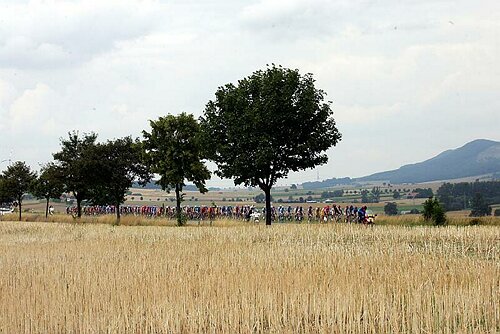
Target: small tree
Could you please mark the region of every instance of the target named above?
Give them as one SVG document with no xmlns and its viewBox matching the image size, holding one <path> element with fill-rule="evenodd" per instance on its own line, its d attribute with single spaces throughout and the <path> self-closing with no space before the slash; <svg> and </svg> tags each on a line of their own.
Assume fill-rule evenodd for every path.
<svg viewBox="0 0 500 334">
<path fill-rule="evenodd" d="M 36 179 L 36 173 L 32 171 L 30 167 L 23 162 L 18 161 L 13 164 L 7 167 L 7 170 L 3 174 L 3 187 L 8 196 L 16 200 L 18 206 L 19 212 L 19 222 L 22 218 L 22 204 L 25 194 L 31 190 L 33 184 Z"/>
<path fill-rule="evenodd" d="M 144 141 L 143 143 L 147 161 L 153 173 L 159 174 L 160 178 L 156 183 L 160 185 L 163 190 L 169 191 L 174 188 L 176 196 L 176 214 L 178 225 L 183 225 L 184 223 L 181 211 L 181 203 L 183 199 L 182 191 L 186 180 L 194 183 L 201 193 L 206 193 L 205 181 L 210 178 L 210 173 L 202 160 L 203 158 L 199 123 L 195 120 L 193 116 L 183 113 L 177 116 L 169 115 L 165 117 L 161 117 L 155 121 L 150 121 L 151 131 L 150 133 L 143 131 Z"/>
<path fill-rule="evenodd" d="M 120 139 L 110 140 L 102 144 L 97 144 L 95 152 L 97 158 L 99 156 L 99 178 L 98 183 L 93 191 L 94 202 L 102 204 L 113 204 L 116 209 L 117 224 L 121 219 L 120 206 L 125 200 L 125 195 L 136 179 L 140 184 L 144 185 L 149 181 L 150 176 L 148 169 L 143 162 L 142 146 L 138 140 L 134 141 L 131 137 L 125 137 Z"/>
<path fill-rule="evenodd" d="M 397 205 L 395 202 L 389 202 L 385 204 L 384 209 L 385 214 L 390 215 L 396 215 L 398 214 L 398 210 Z"/>
<path fill-rule="evenodd" d="M 262 194 L 259 194 L 254 197 L 254 201 L 257 203 L 264 203 L 265 201 L 265 194 L 261 193 Z"/>
<path fill-rule="evenodd" d="M 69 133 L 69 139 L 61 139 L 61 151 L 53 154 L 55 162 L 61 173 L 66 192 L 74 194 L 77 204 L 77 216 L 81 218 L 81 204 L 83 200 L 88 200 L 92 199 L 92 195 L 100 177 L 99 157 L 96 156 L 95 152 L 97 135 L 93 133 L 85 134 L 81 137 L 78 132 L 74 131 Z"/>
<path fill-rule="evenodd" d="M 41 168 L 41 173 L 38 178 L 34 183 L 32 191 L 34 196 L 35 196 L 39 199 L 43 199 L 46 200 L 45 217 L 48 218 L 49 204 L 51 198 L 58 198 L 63 194 L 64 190 L 63 178 L 61 174 L 61 170 L 53 163 L 50 163 Z"/>
<path fill-rule="evenodd" d="M 364 203 L 370 203 L 369 193 L 368 190 L 362 190 L 361 193 L 361 202 Z"/>
<path fill-rule="evenodd" d="M 393 198 L 395 199 L 399 199 L 401 196 L 399 192 L 398 191 L 394 191 L 393 194 Z"/>
<path fill-rule="evenodd" d="M 423 203 L 423 210 L 422 214 L 425 221 L 427 221 L 431 220 L 434 208 L 434 199 L 435 198 L 431 197 Z"/>
<path fill-rule="evenodd" d="M 324 102 L 325 92 L 315 88 L 312 74 L 300 75 L 298 71 L 272 65 L 264 71 L 256 71 L 250 76 L 239 81 L 237 86 L 229 84 L 219 88 L 215 95 L 215 100 L 208 102 L 201 122 L 203 128 L 208 157 L 217 163 L 218 169 L 216 173 L 221 177 L 234 178 L 234 183 L 260 188 L 266 196 L 266 225 L 271 225 L 271 190 L 278 179 L 286 177 L 290 171 L 297 171 L 315 167 L 328 162 L 328 155 L 324 152 L 337 144 L 341 137 L 335 123 L 329 102 Z"/>
<path fill-rule="evenodd" d="M 373 187 L 373 188 L 370 195 L 371 195 L 371 202 L 374 203 L 378 203 L 380 198 L 381 190 L 380 192 L 380 187 Z"/>
<path fill-rule="evenodd" d="M 432 219 L 433 219 L 434 223 L 436 226 L 445 225 L 447 220 L 446 217 L 444 209 L 440 203 L 436 200 L 435 203 L 434 211 Z"/>
<path fill-rule="evenodd" d="M 434 225 L 442 225 L 446 224 L 446 217 L 444 209 L 436 197 L 432 197 L 424 202 L 423 209 L 423 216 L 424 220 L 429 221 L 433 221 Z"/>
<path fill-rule="evenodd" d="M 265 195 L 263 194 L 259 194 L 254 197 L 254 201 L 257 203 L 261 203 L 265 201 Z"/>
</svg>

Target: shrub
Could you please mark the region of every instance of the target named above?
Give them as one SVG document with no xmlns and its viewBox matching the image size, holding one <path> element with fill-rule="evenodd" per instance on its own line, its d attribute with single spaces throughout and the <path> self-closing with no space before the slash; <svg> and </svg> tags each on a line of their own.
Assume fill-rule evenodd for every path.
<svg viewBox="0 0 500 334">
<path fill-rule="evenodd" d="M 494 216 L 500 216 L 500 209 L 495 209 L 494 214 Z"/>
<path fill-rule="evenodd" d="M 481 225 L 479 224 L 481 224 L 481 220 L 479 218 L 475 218 L 473 219 L 469 222 L 470 227 L 471 226 Z"/>
<path fill-rule="evenodd" d="M 398 214 L 398 210 L 397 205 L 395 202 L 389 202 L 385 204 L 384 209 L 385 214 L 390 215 L 396 215 Z"/>
<path fill-rule="evenodd" d="M 436 226 L 445 225 L 446 223 L 446 217 L 445 212 L 443 208 L 439 203 L 436 199 L 436 201 L 437 205 L 435 206 L 432 218 Z"/>
<path fill-rule="evenodd" d="M 436 226 L 445 225 L 446 223 L 446 217 L 444 209 L 438 200 L 434 197 L 430 197 L 427 201 L 424 202 L 423 215 L 424 220 L 428 221 L 432 221 Z"/>
</svg>

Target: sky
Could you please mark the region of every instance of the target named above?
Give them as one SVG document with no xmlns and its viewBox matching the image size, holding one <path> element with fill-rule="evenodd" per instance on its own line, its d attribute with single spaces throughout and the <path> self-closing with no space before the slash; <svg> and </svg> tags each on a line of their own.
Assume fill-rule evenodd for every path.
<svg viewBox="0 0 500 334">
<path fill-rule="evenodd" d="M 277 184 L 288 184 L 337 177 L 358 177 L 425 160 L 445 150 L 459 147 L 474 139 L 500 140 L 500 4 L 498 0 L 472 1 L 408 0 L 404 1 L 372 0 L 290 0 L 130 1 L 0 1 L 0 169 L 5 169 L 8 159 L 25 161 L 35 169 L 50 160 L 69 131 L 96 132 L 100 141 L 126 136 L 140 137 L 142 130 L 149 129 L 149 121 L 168 114 L 191 113 L 199 117 L 219 86 L 237 81 L 272 63 L 314 74 L 316 87 L 326 91 L 342 138 L 338 145 L 328 151 L 329 162 L 314 169 L 292 174 Z M 207 184 L 230 186 L 232 181 L 214 179 Z"/>
</svg>

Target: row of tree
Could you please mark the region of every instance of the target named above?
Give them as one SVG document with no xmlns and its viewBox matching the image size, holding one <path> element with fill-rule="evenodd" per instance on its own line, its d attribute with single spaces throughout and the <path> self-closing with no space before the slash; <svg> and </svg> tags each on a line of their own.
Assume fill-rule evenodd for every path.
<svg viewBox="0 0 500 334">
<path fill-rule="evenodd" d="M 178 224 L 184 224 L 181 212 L 182 191 L 186 181 L 194 183 L 201 192 L 206 192 L 205 182 L 211 175 L 204 162 L 208 159 L 217 163 L 216 175 L 233 179 L 235 184 L 261 188 L 264 194 L 266 205 L 266 224 L 271 224 L 271 189 L 279 178 L 286 177 L 289 172 L 311 168 L 329 161 L 325 151 L 338 143 L 341 137 L 334 120 L 330 102 L 325 101 L 325 92 L 316 88 L 312 74 L 300 75 L 298 70 L 288 69 L 273 65 L 262 71 L 257 71 L 235 84 L 228 84 L 218 88 L 214 100 L 208 102 L 203 115 L 199 120 L 184 113 L 177 116 L 169 115 L 150 122 L 151 129 L 143 132 L 143 140 L 126 137 L 101 143 L 97 142 L 97 135 L 93 133 L 80 135 L 77 131 L 69 133 L 69 138 L 61 140 L 61 150 L 53 154 L 54 161 L 44 166 L 38 176 L 22 162 L 17 162 L 7 168 L 0 178 L 0 196 L 3 201 L 14 200 L 18 203 L 20 219 L 23 195 L 28 191 L 48 200 L 63 192 L 72 193 L 76 200 L 78 217 L 81 217 L 81 205 L 84 200 L 96 204 L 113 204 L 118 208 L 124 202 L 126 193 L 134 181 L 145 185 L 154 175 L 163 190 L 175 190 Z M 119 221 L 120 210 L 116 210 Z"/>
<path fill-rule="evenodd" d="M 496 180 L 497 181 L 491 181 L 481 182 L 477 181 L 472 183 L 465 182 L 459 183 L 444 183 L 437 191 L 437 196 L 446 211 L 454 211 L 467 209 L 471 209 L 471 216 L 482 216 L 491 214 L 491 204 L 500 203 L 500 181 Z"/>
</svg>

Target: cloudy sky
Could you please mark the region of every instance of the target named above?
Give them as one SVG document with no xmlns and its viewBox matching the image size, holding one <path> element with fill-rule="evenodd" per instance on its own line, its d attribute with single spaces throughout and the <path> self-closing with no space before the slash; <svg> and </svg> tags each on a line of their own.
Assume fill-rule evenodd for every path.
<svg viewBox="0 0 500 334">
<path fill-rule="evenodd" d="M 217 87 L 244 77 L 272 62 L 313 74 L 319 87 L 328 93 L 343 140 L 329 152 L 329 163 L 316 169 L 290 175 L 282 184 L 334 177 L 361 176 L 426 159 L 446 149 L 459 147 L 469 141 L 480 138 L 500 140 L 500 1 L 378 0 L 258 0 L 92 1 L 0 1 L 0 159 L 24 160 L 36 169 L 58 150 L 60 139 L 72 130 L 97 132 L 101 140 L 129 135 L 140 136 L 141 130 L 148 128 L 148 120 L 170 113 L 188 112 L 200 117 L 207 102 L 213 98 Z"/>
</svg>

